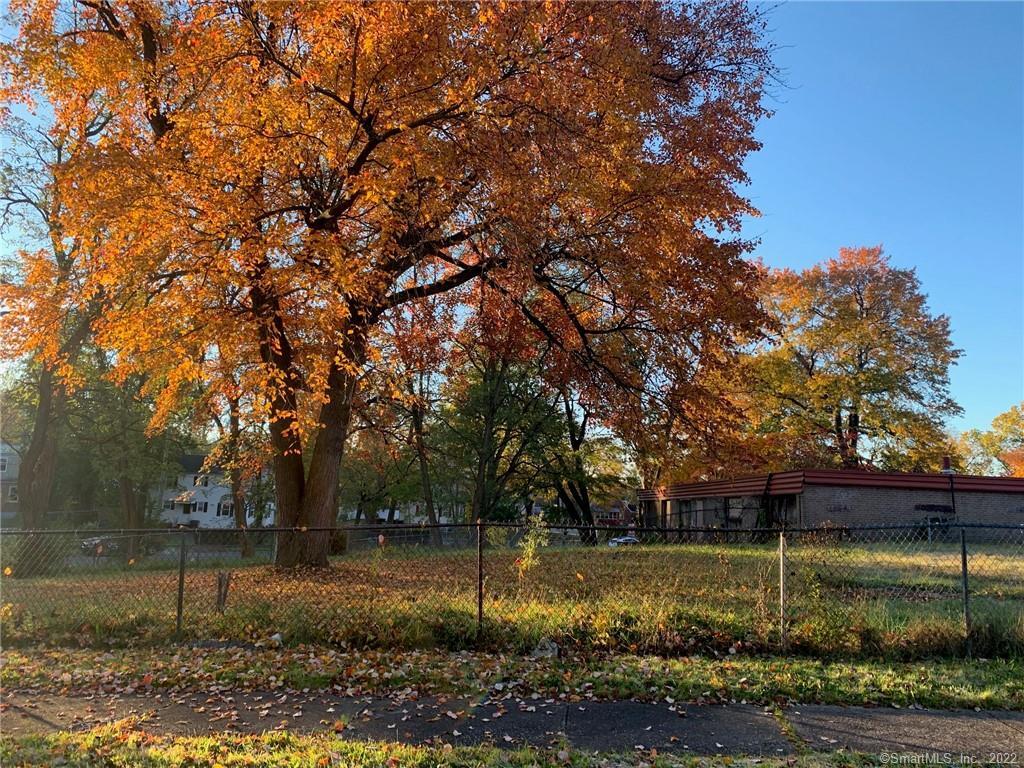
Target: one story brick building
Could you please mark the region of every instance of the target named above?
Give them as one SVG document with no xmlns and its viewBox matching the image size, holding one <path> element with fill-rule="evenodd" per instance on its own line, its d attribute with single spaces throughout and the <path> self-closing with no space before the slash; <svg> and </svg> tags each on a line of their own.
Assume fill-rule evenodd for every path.
<svg viewBox="0 0 1024 768">
<path fill-rule="evenodd" d="M 800 470 L 729 480 L 676 485 L 638 492 L 645 525 L 672 528 L 802 527 L 974 523 L 1024 526 L 1024 478 L 970 476 L 945 473 L 889 473 L 843 470 Z"/>
</svg>

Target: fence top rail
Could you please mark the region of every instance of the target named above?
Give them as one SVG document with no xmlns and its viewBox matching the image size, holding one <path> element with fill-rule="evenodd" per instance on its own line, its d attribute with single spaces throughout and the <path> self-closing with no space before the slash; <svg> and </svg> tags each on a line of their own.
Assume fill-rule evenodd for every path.
<svg viewBox="0 0 1024 768">
<path fill-rule="evenodd" d="M 957 522 L 942 523 L 888 524 L 850 526 L 836 525 L 813 527 L 664 527 L 660 526 L 642 527 L 627 525 L 587 525 L 567 523 L 545 523 L 542 527 L 548 531 L 605 532 L 613 533 L 673 535 L 710 533 L 717 534 L 852 534 L 862 532 L 926 531 L 930 529 L 972 529 L 1024 531 L 1024 525 Z M 20 536 L 35 535 L 46 536 L 63 535 L 87 538 L 93 537 L 202 534 L 224 534 L 368 532 L 373 531 L 410 532 L 430 530 L 472 530 L 478 527 L 478 523 L 367 523 L 319 527 L 257 527 L 247 528 L 195 527 L 183 526 L 159 528 L 59 529 L 22 529 L 0 528 L 0 536 Z M 521 529 L 527 526 L 526 522 L 482 521 L 479 527 L 492 528 Z"/>
</svg>

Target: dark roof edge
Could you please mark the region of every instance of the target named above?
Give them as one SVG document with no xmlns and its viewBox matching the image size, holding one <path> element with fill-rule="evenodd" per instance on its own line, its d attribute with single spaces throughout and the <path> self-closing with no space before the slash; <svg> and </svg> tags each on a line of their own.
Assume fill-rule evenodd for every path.
<svg viewBox="0 0 1024 768">
<path fill-rule="evenodd" d="M 178 463 L 185 474 L 206 474 L 210 475 L 215 474 L 223 474 L 222 468 L 216 465 L 210 468 L 204 473 L 201 471 L 208 454 L 181 454 L 178 459 Z"/>
<path fill-rule="evenodd" d="M 855 470 L 798 470 L 725 480 L 673 485 L 655 489 L 641 489 L 638 494 L 640 500 L 751 496 L 767 495 L 774 496 L 801 493 L 806 485 L 822 486 L 936 490 L 950 490 L 965 492 L 1024 493 L 1024 478 L 931 473 L 886 473 Z"/>
</svg>

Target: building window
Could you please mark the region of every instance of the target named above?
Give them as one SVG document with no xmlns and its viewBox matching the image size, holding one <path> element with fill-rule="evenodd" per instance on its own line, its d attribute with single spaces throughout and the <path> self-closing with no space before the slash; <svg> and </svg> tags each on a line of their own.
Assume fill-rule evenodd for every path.
<svg viewBox="0 0 1024 768">
<path fill-rule="evenodd" d="M 164 503 L 164 509 L 168 511 L 174 511 L 174 499 L 167 499 Z"/>
<path fill-rule="evenodd" d="M 692 527 L 693 523 L 693 512 L 694 502 L 691 500 L 681 500 L 677 502 L 677 518 L 676 522 L 679 527 Z"/>
<path fill-rule="evenodd" d="M 232 517 L 234 513 L 234 505 L 230 497 L 223 497 L 221 501 L 218 504 L 216 513 L 218 517 Z"/>
<path fill-rule="evenodd" d="M 8 495 L 8 500 L 14 502 L 18 502 L 18 490 L 16 485 L 10 485 Z"/>
<path fill-rule="evenodd" d="M 6 472 L 8 467 L 8 459 L 5 457 L 0 457 L 0 473 Z"/>
<path fill-rule="evenodd" d="M 743 520 L 744 504 L 744 498 L 733 498 L 727 500 L 727 522 L 741 524 Z"/>
</svg>

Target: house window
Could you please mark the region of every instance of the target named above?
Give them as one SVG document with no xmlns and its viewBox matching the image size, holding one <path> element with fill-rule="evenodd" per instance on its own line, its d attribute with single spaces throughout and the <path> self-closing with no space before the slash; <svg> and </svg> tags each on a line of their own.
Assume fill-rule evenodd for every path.
<svg viewBox="0 0 1024 768">
<path fill-rule="evenodd" d="M 234 513 L 234 505 L 230 497 L 223 497 L 221 501 L 218 504 L 216 513 L 218 517 L 232 517 Z"/>
<path fill-rule="evenodd" d="M 164 501 L 164 509 L 168 511 L 174 511 L 174 499 L 168 499 Z"/>
<path fill-rule="evenodd" d="M 6 472 L 8 467 L 8 459 L 5 457 L 0 457 L 0 473 Z"/>
<path fill-rule="evenodd" d="M 205 475 L 201 477 L 201 486 L 204 487 L 208 487 L 209 481 L 209 477 Z"/>
<path fill-rule="evenodd" d="M 18 502 L 18 491 L 16 485 L 10 485 L 8 495 L 8 500 L 14 502 Z"/>
<path fill-rule="evenodd" d="M 208 502 L 203 502 L 199 503 L 196 503 L 196 511 L 205 514 L 208 512 Z"/>
</svg>

